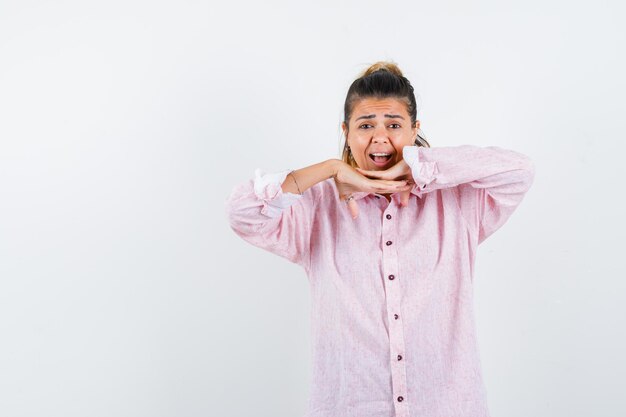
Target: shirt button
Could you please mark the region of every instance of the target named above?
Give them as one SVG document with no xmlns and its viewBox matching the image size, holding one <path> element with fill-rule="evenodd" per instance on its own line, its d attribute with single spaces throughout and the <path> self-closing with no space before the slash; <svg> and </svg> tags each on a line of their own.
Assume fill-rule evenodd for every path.
<svg viewBox="0 0 626 417">
<path fill-rule="evenodd" d="M 402 402 L 404 398 L 402 396 L 398 396 L 400 397 L 397 397 L 397 401 L 400 402 Z"/>
<path fill-rule="evenodd" d="M 391 280 L 392 280 L 396 277 L 392 274 L 387 277 Z"/>
<path fill-rule="evenodd" d="M 400 361 L 402 358 L 402 356 L 400 355 L 397 356 L 398 361 Z"/>
<path fill-rule="evenodd" d="M 389 214 L 387 214 L 386 217 L 387 219 L 391 219 L 392 216 Z"/>
<path fill-rule="evenodd" d="M 388 246 L 392 244 L 392 241 L 387 241 L 386 244 Z"/>
<path fill-rule="evenodd" d="M 394 314 L 394 319 L 398 319 L 399 315 L 398 317 L 398 314 Z"/>
</svg>

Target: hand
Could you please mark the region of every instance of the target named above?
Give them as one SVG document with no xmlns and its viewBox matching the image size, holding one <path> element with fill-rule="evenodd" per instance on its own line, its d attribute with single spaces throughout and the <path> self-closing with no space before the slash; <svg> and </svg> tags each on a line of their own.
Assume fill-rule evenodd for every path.
<svg viewBox="0 0 626 417">
<path fill-rule="evenodd" d="M 414 183 L 410 166 L 403 159 L 388 169 L 379 171 L 373 170 L 363 170 L 359 168 L 356 168 L 357 171 L 368 178 L 383 180 L 407 180 L 411 186 L 407 189 L 400 191 L 400 198 L 401 206 L 406 207 L 408 204 L 410 192 Z"/>
<path fill-rule="evenodd" d="M 339 161 L 335 173 L 333 177 L 339 193 L 340 200 L 345 201 L 353 192 L 372 192 L 380 194 L 388 194 L 398 192 L 410 191 L 414 185 L 408 180 L 376 179 L 371 179 L 360 173 L 359 168 L 354 168 L 343 161 Z M 352 199 L 347 204 L 353 218 L 358 217 L 358 207 L 357 202 Z M 372 171 L 362 171 L 368 173 Z"/>
</svg>

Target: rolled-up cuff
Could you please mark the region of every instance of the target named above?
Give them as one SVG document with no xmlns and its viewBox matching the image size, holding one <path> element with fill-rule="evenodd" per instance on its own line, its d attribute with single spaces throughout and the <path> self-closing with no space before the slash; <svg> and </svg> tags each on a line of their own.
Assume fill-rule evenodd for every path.
<svg viewBox="0 0 626 417">
<path fill-rule="evenodd" d="M 258 167 L 255 171 L 254 186 L 254 191 L 257 197 L 263 201 L 263 206 L 260 212 L 269 217 L 274 218 L 280 216 L 283 210 L 293 204 L 303 196 L 301 195 L 282 191 L 282 184 L 289 173 L 293 169 L 288 169 L 278 172 L 267 173 Z"/>
<path fill-rule="evenodd" d="M 419 189 L 422 189 L 435 180 L 438 170 L 436 162 L 432 162 L 420 161 L 420 147 L 413 145 L 408 145 L 403 147 L 402 152 L 404 161 L 408 164 L 411 169 L 412 176 Z"/>
</svg>

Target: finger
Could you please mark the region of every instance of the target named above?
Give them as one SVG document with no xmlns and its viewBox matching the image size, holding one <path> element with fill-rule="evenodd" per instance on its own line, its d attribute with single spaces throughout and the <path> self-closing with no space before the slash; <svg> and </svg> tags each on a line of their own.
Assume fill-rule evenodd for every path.
<svg viewBox="0 0 626 417">
<path fill-rule="evenodd" d="M 398 189 L 409 185 L 409 180 L 372 180 L 370 183 L 372 187 L 376 190 L 392 190 L 393 192 L 398 191 Z"/>
<path fill-rule="evenodd" d="M 377 186 L 402 186 L 406 184 L 407 184 L 408 180 L 406 179 L 393 180 L 381 179 L 371 179 L 370 184 Z"/>
<path fill-rule="evenodd" d="M 358 206 L 357 202 L 353 199 L 352 199 L 347 203 L 351 215 L 353 219 L 357 219 L 356 218 L 358 215 Z"/>
<path fill-rule="evenodd" d="M 408 206 L 410 195 L 410 189 L 401 192 L 400 197 L 401 206 L 404 207 Z"/>
<path fill-rule="evenodd" d="M 363 175 L 370 178 L 381 178 L 382 176 L 382 174 L 378 171 L 368 170 L 364 170 L 360 168 L 357 167 L 356 170 Z"/>
<path fill-rule="evenodd" d="M 406 184 L 408 185 L 398 187 L 384 188 L 376 190 L 375 192 L 383 194 L 388 194 L 402 192 L 408 191 L 409 192 L 412 190 L 413 186 L 412 184 Z"/>
</svg>

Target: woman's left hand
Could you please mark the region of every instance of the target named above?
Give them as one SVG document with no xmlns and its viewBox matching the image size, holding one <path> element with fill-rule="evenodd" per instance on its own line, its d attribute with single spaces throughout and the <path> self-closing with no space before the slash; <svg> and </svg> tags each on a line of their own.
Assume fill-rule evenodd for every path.
<svg viewBox="0 0 626 417">
<path fill-rule="evenodd" d="M 414 183 L 410 166 L 402 159 L 397 163 L 391 167 L 385 170 L 364 170 L 360 168 L 354 168 L 360 173 L 368 178 L 388 180 L 402 180 L 406 179 L 410 181 L 410 183 Z M 403 191 L 399 191 L 400 195 L 401 206 L 407 206 L 408 204 L 411 189 Z"/>
</svg>

